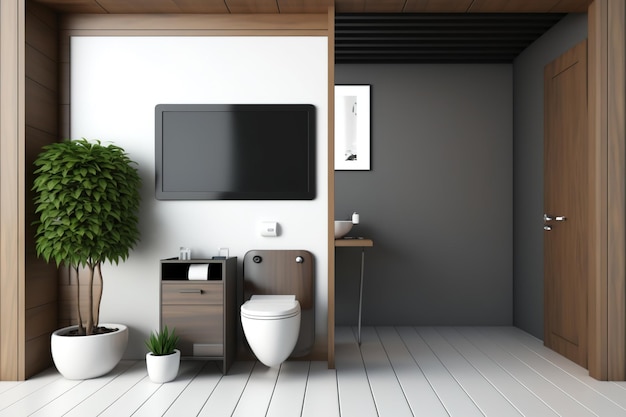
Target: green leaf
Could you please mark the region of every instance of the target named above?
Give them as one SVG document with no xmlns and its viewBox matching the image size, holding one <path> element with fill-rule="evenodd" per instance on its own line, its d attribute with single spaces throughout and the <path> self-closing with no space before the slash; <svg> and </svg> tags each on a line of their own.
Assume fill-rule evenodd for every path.
<svg viewBox="0 0 626 417">
<path fill-rule="evenodd" d="M 176 348 L 179 338 L 175 333 L 175 329 L 172 329 L 172 331 L 170 334 L 166 325 L 161 332 L 151 332 L 150 336 L 145 342 L 146 346 L 150 352 L 157 356 L 172 354 Z"/>
<path fill-rule="evenodd" d="M 116 263 L 127 259 L 130 251 L 139 240 L 138 220 L 141 180 L 136 165 L 121 148 L 114 145 L 103 146 L 99 140 L 91 142 L 83 138 L 75 141 L 66 141 L 45 146 L 34 162 L 34 177 L 32 186 L 34 206 L 34 211 L 38 217 L 32 224 L 35 229 L 35 248 L 37 255 L 49 262 L 55 261 L 57 267 L 64 264 L 73 268 L 80 266 L 95 268 L 103 261 Z M 93 306 L 89 306 L 88 311 L 93 311 Z"/>
<path fill-rule="evenodd" d="M 51 190 L 55 188 L 60 182 L 60 179 L 49 179 L 46 184 L 46 188 L 49 190 Z"/>
</svg>

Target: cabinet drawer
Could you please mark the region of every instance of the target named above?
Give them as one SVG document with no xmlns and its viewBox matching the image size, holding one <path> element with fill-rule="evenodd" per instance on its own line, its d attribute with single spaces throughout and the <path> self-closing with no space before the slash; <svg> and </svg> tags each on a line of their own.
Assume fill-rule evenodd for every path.
<svg viewBox="0 0 626 417">
<path fill-rule="evenodd" d="M 223 304 L 223 282 L 202 282 L 198 283 L 186 281 L 188 282 L 162 282 L 162 304 Z"/>
<path fill-rule="evenodd" d="M 170 330 L 175 330 L 175 333 L 180 337 L 178 346 L 183 356 L 218 356 L 223 349 L 224 338 L 223 315 L 222 307 L 217 305 L 164 305 L 162 308 L 162 326 L 167 325 Z"/>
</svg>

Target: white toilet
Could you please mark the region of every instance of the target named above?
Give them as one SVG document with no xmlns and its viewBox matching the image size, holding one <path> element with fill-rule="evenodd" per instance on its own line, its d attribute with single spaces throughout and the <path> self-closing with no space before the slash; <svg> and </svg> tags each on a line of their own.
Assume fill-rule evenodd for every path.
<svg viewBox="0 0 626 417">
<path fill-rule="evenodd" d="M 251 250 L 246 253 L 243 263 L 243 304 L 240 309 L 243 333 L 252 352 L 260 362 L 269 367 L 277 367 L 290 357 L 301 357 L 310 353 L 315 339 L 315 321 L 313 276 L 314 272 L 314 259 L 312 254 L 305 250 Z"/>
<path fill-rule="evenodd" d="M 258 360 L 269 367 L 277 367 L 288 358 L 294 349 L 298 340 L 300 329 L 301 313 L 300 304 L 296 299 L 295 295 L 254 295 L 241 306 L 241 320 L 244 333 L 250 347 Z"/>
</svg>

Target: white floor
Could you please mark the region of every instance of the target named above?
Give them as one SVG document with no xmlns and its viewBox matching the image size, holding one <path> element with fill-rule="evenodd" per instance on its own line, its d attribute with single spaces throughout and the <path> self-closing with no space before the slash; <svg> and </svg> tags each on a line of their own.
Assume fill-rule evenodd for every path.
<svg viewBox="0 0 626 417">
<path fill-rule="evenodd" d="M 222 376 L 214 362 L 183 361 L 178 378 L 173 382 L 161 385 L 148 381 L 144 361 L 124 361 L 108 376 L 85 381 L 68 381 L 51 369 L 24 382 L 0 382 L 0 416 L 203 416 L 286 417 L 451 416 L 455 417 L 490 416 L 565 417 L 588 416 L 611 417 L 626 416 L 626 382 L 600 382 L 590 378 L 585 370 L 542 346 L 540 341 L 517 329 L 510 327 L 479 328 L 473 327 L 367 327 L 362 330 L 362 344 L 359 350 L 353 328 L 338 328 L 336 334 L 336 370 L 329 370 L 325 362 L 288 361 L 278 371 L 254 362 L 236 362 L 227 376 Z"/>
</svg>

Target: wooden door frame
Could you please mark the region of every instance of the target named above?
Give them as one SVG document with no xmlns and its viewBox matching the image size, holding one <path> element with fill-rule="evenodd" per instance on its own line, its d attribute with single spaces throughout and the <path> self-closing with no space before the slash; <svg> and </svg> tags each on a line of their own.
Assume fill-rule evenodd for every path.
<svg viewBox="0 0 626 417">
<path fill-rule="evenodd" d="M 590 155 L 590 177 L 592 193 L 589 200 L 592 236 L 589 241 L 590 258 L 588 312 L 588 367 L 591 377 L 602 380 L 626 380 L 626 331 L 625 327 L 626 311 L 626 150 L 625 123 L 626 117 L 625 64 L 626 50 L 625 33 L 626 7 L 623 0 L 595 0 L 590 6 L 588 12 L 588 44 L 589 138 L 592 143 Z"/>
</svg>

